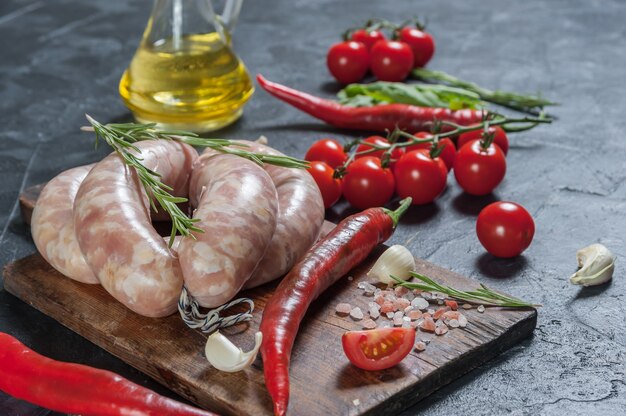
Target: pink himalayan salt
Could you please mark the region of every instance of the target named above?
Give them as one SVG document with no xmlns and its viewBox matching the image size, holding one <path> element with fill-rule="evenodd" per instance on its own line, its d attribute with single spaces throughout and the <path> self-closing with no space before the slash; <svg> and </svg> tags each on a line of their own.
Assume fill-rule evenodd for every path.
<svg viewBox="0 0 626 416">
<path fill-rule="evenodd" d="M 364 330 L 365 329 L 375 329 L 377 326 L 376 322 L 374 320 L 370 319 L 364 319 L 361 324 Z"/>
<path fill-rule="evenodd" d="M 440 325 L 435 327 L 435 334 L 438 335 L 443 335 L 448 332 L 448 327 L 445 325 Z"/>
<path fill-rule="evenodd" d="M 420 341 L 417 341 L 415 345 L 415 350 L 419 352 L 421 352 L 425 350 L 426 349 L 426 345 L 424 342 Z"/>
<path fill-rule="evenodd" d="M 394 290 L 395 295 L 399 297 L 403 296 L 409 292 L 409 291 L 410 290 L 405 287 L 401 286 L 397 286 Z"/>
<path fill-rule="evenodd" d="M 419 327 L 422 331 L 433 332 L 435 331 L 436 326 L 434 320 L 429 316 L 430 317 L 426 317 Z"/>
<path fill-rule="evenodd" d="M 380 312 L 382 313 L 395 312 L 394 303 L 386 301 L 381 305 L 381 307 Z"/>
<path fill-rule="evenodd" d="M 403 310 L 407 307 L 411 305 L 411 302 L 407 299 L 402 298 L 398 298 L 395 303 L 397 310 Z"/>
<path fill-rule="evenodd" d="M 339 303 L 338 305 L 337 303 L 335 310 L 337 315 L 343 316 L 347 316 L 351 311 L 352 310 L 352 306 L 350 304 L 346 303 Z"/>
<path fill-rule="evenodd" d="M 374 298 L 374 302 L 381 306 L 385 303 L 385 299 L 383 295 L 381 294 L 376 294 Z"/>
<path fill-rule="evenodd" d="M 350 317 L 353 319 L 358 321 L 359 320 L 363 319 L 364 316 L 362 310 L 358 307 L 356 307 L 350 311 Z"/>
<path fill-rule="evenodd" d="M 410 310 L 406 316 L 412 320 L 416 320 L 422 317 L 422 312 L 418 310 L 412 310 L 411 312 Z"/>
</svg>

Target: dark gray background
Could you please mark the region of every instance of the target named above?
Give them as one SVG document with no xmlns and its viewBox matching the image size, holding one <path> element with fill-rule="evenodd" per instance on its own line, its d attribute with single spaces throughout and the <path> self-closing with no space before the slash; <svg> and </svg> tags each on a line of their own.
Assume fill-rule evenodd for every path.
<svg viewBox="0 0 626 416">
<path fill-rule="evenodd" d="M 438 47 L 430 66 L 493 88 L 542 93 L 563 104 L 552 112 L 560 118 L 557 123 L 513 136 L 506 179 L 493 196 L 482 198 L 466 197 L 451 177 L 447 191 L 434 205 L 411 210 L 390 242 L 408 245 L 413 253 L 494 287 L 542 304 L 535 336 L 409 409 L 405 414 L 562 414 L 567 413 L 620 414 L 626 407 L 625 363 L 626 342 L 625 279 L 626 143 L 623 136 L 626 129 L 626 2 L 614 1 L 360 1 L 259 0 L 246 2 L 234 39 L 237 50 L 252 74 L 261 72 L 270 79 L 329 97 L 337 90 L 325 68 L 325 52 L 343 30 L 373 16 L 399 21 L 413 14 L 427 16 Z M 134 52 L 149 14 L 150 1 L 2 0 L 0 8 L 0 265 L 34 252 L 28 228 L 21 223 L 16 197 L 23 188 L 48 180 L 62 170 L 100 159 L 106 150 L 93 151 L 93 138 L 79 131 L 86 111 L 102 122 L 129 117 L 117 94 L 118 79 Z M 0 331 L 11 333 L 44 355 L 110 369 L 164 393 L 154 382 L 5 292 L 0 290 Z M 275 100 L 259 89 L 247 106 L 242 120 L 219 135 L 228 138 L 253 138 L 266 134 L 275 148 L 299 157 L 314 140 L 327 136 L 350 138 Z M 485 254 L 474 234 L 475 216 L 481 207 L 497 198 L 521 202 L 533 214 L 537 230 L 533 244 L 523 256 L 513 260 L 498 260 Z M 582 289 L 570 285 L 566 279 L 576 269 L 575 250 L 597 241 L 605 244 L 618 255 L 615 281 L 599 288 Z M 2 414 L 39 414 L 39 410 L 0 395 Z M 330 220 L 346 215 L 345 203 L 329 214 Z"/>
</svg>

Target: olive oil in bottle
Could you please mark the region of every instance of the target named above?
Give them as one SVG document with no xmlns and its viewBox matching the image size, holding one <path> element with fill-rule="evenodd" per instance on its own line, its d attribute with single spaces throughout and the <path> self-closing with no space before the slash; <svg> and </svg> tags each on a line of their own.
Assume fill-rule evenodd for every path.
<svg viewBox="0 0 626 416">
<path fill-rule="evenodd" d="M 241 116 L 244 105 L 253 93 L 253 85 L 245 67 L 230 47 L 230 36 L 227 29 L 213 13 L 210 2 L 194 2 L 205 8 L 196 12 L 183 9 L 191 4 L 180 0 L 165 2 L 160 0 L 155 2 L 155 8 L 141 43 L 119 84 L 120 95 L 137 120 L 143 123 L 156 123 L 163 128 L 203 132 L 219 129 L 235 121 Z M 214 32 L 185 34 L 185 24 L 198 26 L 207 23 Z M 160 19 L 173 26 L 159 34 L 154 33 Z"/>
</svg>

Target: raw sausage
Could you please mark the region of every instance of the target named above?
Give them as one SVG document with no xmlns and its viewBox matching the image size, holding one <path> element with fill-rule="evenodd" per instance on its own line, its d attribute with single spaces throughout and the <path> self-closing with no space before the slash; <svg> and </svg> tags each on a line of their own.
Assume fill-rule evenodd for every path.
<svg viewBox="0 0 626 416">
<path fill-rule="evenodd" d="M 265 253 L 276 228 L 276 218 L 278 204 L 276 190 L 270 177 L 264 169 L 252 162 L 237 156 L 210 152 L 202 155 L 193 169 L 190 188 L 190 200 L 195 203 L 196 208 L 193 217 L 201 220 L 196 225 L 206 232 L 194 234 L 197 240 L 187 236 L 181 242 L 178 251 L 186 288 L 200 305 L 213 308 L 221 305 L 233 298 L 249 278 Z"/>
<path fill-rule="evenodd" d="M 31 231 L 34 242 L 39 252 L 49 264 L 62 274 L 79 282 L 95 284 L 99 282 L 84 258 L 76 238 L 73 219 L 73 204 L 80 185 L 95 164 L 91 164 L 70 169 L 61 173 L 47 183 L 36 202 L 31 219 Z"/>
<path fill-rule="evenodd" d="M 149 199 L 134 170 L 128 167 L 116 153 L 112 153 L 96 165 L 80 185 L 74 205 L 74 225 L 78 242 L 83 255 L 104 288 L 114 297 L 132 310 L 144 316 L 155 317 L 166 316 L 174 312 L 182 287 L 182 274 L 178 258 L 168 247 L 166 242 L 151 225 Z M 172 141 L 147 141 L 134 144 L 141 150 L 142 164 L 160 175 L 160 181 L 173 188 L 174 195 L 187 195 L 190 175 L 193 164 L 197 158 L 197 152 L 190 146 Z"/>
<path fill-rule="evenodd" d="M 325 211 L 321 194 L 317 185 L 309 173 L 303 169 L 286 168 L 267 164 L 265 169 L 272 179 L 277 191 L 279 204 L 276 230 L 265 255 L 250 279 L 244 284 L 244 289 L 252 288 L 268 282 L 286 274 L 316 241 L 320 233 L 324 220 Z M 254 152 L 280 156 L 285 155 L 270 147 L 256 142 L 238 141 L 250 146 L 244 149 Z"/>
</svg>

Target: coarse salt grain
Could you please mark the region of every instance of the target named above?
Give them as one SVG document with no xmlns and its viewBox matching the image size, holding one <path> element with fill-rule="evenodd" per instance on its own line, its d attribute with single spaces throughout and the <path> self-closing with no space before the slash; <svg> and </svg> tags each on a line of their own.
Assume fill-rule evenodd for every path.
<svg viewBox="0 0 626 416">
<path fill-rule="evenodd" d="M 389 302 L 385 301 L 382 305 L 380 311 L 382 313 L 386 313 L 393 312 L 394 310 L 394 304 L 391 302 Z"/>
<path fill-rule="evenodd" d="M 483 313 L 485 311 L 485 307 L 484 305 L 480 305 L 477 307 L 477 311 L 480 313 Z"/>
<path fill-rule="evenodd" d="M 459 325 L 460 327 L 464 328 L 467 326 L 468 322 L 467 318 L 463 315 L 461 314 L 458 319 Z"/>
<path fill-rule="evenodd" d="M 411 320 L 415 320 L 419 319 L 422 315 L 421 311 L 417 310 L 412 310 L 407 313 L 407 317 L 411 319 Z"/>
<path fill-rule="evenodd" d="M 363 319 L 364 316 L 363 313 L 359 307 L 354 307 L 350 312 L 350 317 L 353 319 L 358 321 L 359 320 Z"/>
<path fill-rule="evenodd" d="M 374 320 L 379 318 L 380 316 L 380 312 L 378 308 L 372 307 L 369 310 L 369 312 L 370 318 Z"/>
<path fill-rule="evenodd" d="M 448 332 L 448 327 L 444 325 L 440 325 L 435 328 L 435 334 L 438 335 L 443 335 Z"/>
<path fill-rule="evenodd" d="M 403 286 L 397 286 L 396 288 L 395 286 L 394 292 L 396 296 L 403 296 L 410 291 L 410 290 Z"/>
<path fill-rule="evenodd" d="M 436 326 L 435 323 L 431 317 L 426 317 L 420 325 L 420 329 L 424 331 L 431 332 L 435 331 Z"/>
<path fill-rule="evenodd" d="M 403 323 L 403 317 L 395 317 L 394 316 L 393 321 L 394 326 L 401 326 Z"/>
<path fill-rule="evenodd" d="M 337 303 L 335 310 L 337 315 L 346 316 L 351 312 L 352 308 L 351 304 L 345 303 L 339 303 L 338 305 Z"/>
<path fill-rule="evenodd" d="M 416 297 L 411 301 L 411 305 L 415 308 L 420 310 L 424 310 L 428 308 L 429 304 L 428 301 L 423 298 L 419 297 Z"/>
<path fill-rule="evenodd" d="M 402 309 L 403 310 L 407 307 L 411 305 L 411 303 L 409 300 L 402 298 L 398 298 L 396 301 L 396 302 L 398 309 Z"/>
<path fill-rule="evenodd" d="M 466 303 L 462 305 L 462 308 L 466 310 L 472 309 L 472 305 L 468 303 Z"/>
<path fill-rule="evenodd" d="M 354 406 L 359 406 L 360 404 L 360 400 L 358 399 L 354 399 L 353 402 Z"/>
<path fill-rule="evenodd" d="M 375 329 L 377 326 L 376 322 L 371 319 L 364 319 L 361 324 L 364 330 L 365 329 Z"/>
<path fill-rule="evenodd" d="M 457 328 L 461 325 L 459 325 L 459 321 L 455 319 L 451 319 L 448 324 L 448 325 L 453 328 Z"/>
<path fill-rule="evenodd" d="M 415 350 L 419 352 L 421 352 L 425 350 L 426 349 L 426 345 L 424 342 L 420 341 L 417 341 L 415 345 Z"/>
<path fill-rule="evenodd" d="M 393 311 L 391 311 L 386 313 L 386 317 L 389 319 L 393 319 L 395 314 Z"/>
</svg>

